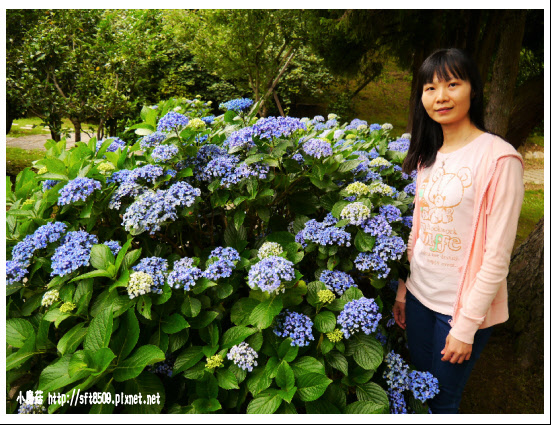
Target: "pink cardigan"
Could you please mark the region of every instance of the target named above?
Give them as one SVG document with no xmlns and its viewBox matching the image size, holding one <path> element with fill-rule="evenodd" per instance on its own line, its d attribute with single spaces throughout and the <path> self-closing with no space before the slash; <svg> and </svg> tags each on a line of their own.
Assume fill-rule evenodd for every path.
<svg viewBox="0 0 551 425">
<path fill-rule="evenodd" d="M 508 319 L 507 292 L 506 278 L 524 194 L 524 187 L 522 177 L 523 163 L 522 158 L 512 146 L 499 137 L 487 133 L 484 137 L 492 138 L 492 143 L 488 143 L 486 148 L 481 154 L 481 163 L 479 174 L 474 182 L 476 189 L 472 238 L 466 252 L 464 265 L 459 269 L 461 274 L 452 316 L 450 334 L 461 341 L 472 344 L 476 330 L 504 322 Z M 418 208 L 418 198 L 416 194 L 412 229 L 409 237 L 408 248 L 408 260 L 411 261 L 413 250 L 418 237 L 420 225 L 420 208 Z M 521 167 L 510 168 L 518 171 L 502 176 L 501 172 L 505 163 L 516 158 L 521 162 Z M 407 289 L 405 283 L 400 279 L 396 299 L 404 303 Z M 420 184 L 418 172 L 417 189 Z"/>
</svg>

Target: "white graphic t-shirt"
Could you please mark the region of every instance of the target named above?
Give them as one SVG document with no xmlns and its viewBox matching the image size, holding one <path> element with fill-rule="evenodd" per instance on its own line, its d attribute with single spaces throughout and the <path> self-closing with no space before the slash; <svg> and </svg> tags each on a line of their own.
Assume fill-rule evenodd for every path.
<svg viewBox="0 0 551 425">
<path fill-rule="evenodd" d="M 487 143 L 492 139 L 479 136 L 467 145 L 453 152 L 444 154 L 438 153 L 434 164 L 422 171 L 418 193 L 421 208 L 419 237 L 416 242 L 410 265 L 410 275 L 405 286 L 423 305 L 441 314 L 452 315 L 465 252 L 472 236 L 473 212 L 475 199 L 474 182 L 478 167 L 481 144 Z"/>
</svg>

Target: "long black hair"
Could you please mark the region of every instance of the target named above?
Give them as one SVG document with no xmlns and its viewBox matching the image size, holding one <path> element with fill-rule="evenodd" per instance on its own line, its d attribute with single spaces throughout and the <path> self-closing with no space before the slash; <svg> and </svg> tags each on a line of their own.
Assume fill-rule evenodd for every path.
<svg viewBox="0 0 551 425">
<path fill-rule="evenodd" d="M 438 151 L 443 143 L 443 134 L 441 125 L 430 118 L 425 109 L 422 102 L 423 86 L 428 83 L 432 83 L 435 75 L 441 81 L 449 81 L 452 77 L 471 82 L 471 101 L 469 113 L 471 122 L 480 130 L 485 131 L 483 113 L 483 89 L 481 77 L 475 62 L 462 50 L 456 48 L 438 49 L 427 57 L 419 69 L 414 97 L 415 101 L 413 124 L 409 149 L 402 168 L 408 174 L 419 167 L 430 167 L 434 162 Z"/>
</svg>

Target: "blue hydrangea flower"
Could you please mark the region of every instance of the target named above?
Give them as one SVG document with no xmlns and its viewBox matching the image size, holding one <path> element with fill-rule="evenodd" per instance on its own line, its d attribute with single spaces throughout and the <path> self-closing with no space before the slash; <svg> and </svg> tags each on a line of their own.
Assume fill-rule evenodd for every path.
<svg viewBox="0 0 551 425">
<path fill-rule="evenodd" d="M 100 140 L 96 142 L 96 153 L 100 150 L 103 143 L 110 141 L 112 141 L 110 145 L 108 147 L 106 151 L 109 152 L 114 152 L 118 149 L 123 149 L 126 147 L 126 143 L 121 139 L 117 137 L 108 137 L 110 138 Z"/>
<path fill-rule="evenodd" d="M 59 191 L 58 205 L 63 206 L 79 201 L 84 201 L 96 190 L 101 190 L 101 186 L 100 182 L 90 178 L 82 177 L 78 177 L 70 181 Z"/>
<path fill-rule="evenodd" d="M 28 272 L 28 271 L 24 265 L 16 261 L 6 261 L 6 283 L 7 285 L 22 281 L 24 277 Z"/>
<path fill-rule="evenodd" d="M 183 128 L 188 124 L 189 120 L 185 115 L 175 112 L 169 112 L 159 120 L 157 127 L 157 131 L 163 131 L 167 132 L 176 131 L 181 128 Z"/>
<path fill-rule="evenodd" d="M 297 118 L 289 117 L 269 117 L 259 119 L 253 126 L 253 134 L 259 138 L 271 140 L 274 138 L 288 137 L 296 131 L 301 129 L 306 131 L 306 125 Z"/>
<path fill-rule="evenodd" d="M 28 235 L 12 249 L 12 260 L 21 265 L 21 267 L 29 267 L 31 258 L 36 250 L 46 248 L 47 244 L 55 242 L 60 239 L 67 229 L 67 225 L 61 222 L 53 222 L 39 227 L 32 235 Z"/>
<path fill-rule="evenodd" d="M 375 338 L 383 345 L 385 345 L 388 339 L 386 335 L 379 329 L 377 329 L 377 334 L 376 332 Z"/>
<path fill-rule="evenodd" d="M 341 130 L 339 129 L 334 132 L 334 140 L 338 140 L 344 133 L 344 130 Z"/>
<path fill-rule="evenodd" d="M 379 157 L 378 147 L 373 147 L 368 153 L 368 158 L 370 159 L 374 159 Z"/>
<path fill-rule="evenodd" d="M 151 154 L 152 159 L 156 162 L 166 162 L 173 158 L 174 156 L 178 154 L 178 147 L 174 145 L 160 145 L 155 147 Z"/>
<path fill-rule="evenodd" d="M 173 206 L 182 206 L 191 207 L 194 203 L 197 197 L 201 195 L 200 189 L 192 187 L 191 185 L 186 182 L 180 181 L 171 185 L 165 194 L 165 198 L 166 202 L 172 203 Z"/>
<path fill-rule="evenodd" d="M 389 285 L 389 287 L 392 291 L 397 292 L 399 281 L 397 280 L 390 280 Z"/>
<path fill-rule="evenodd" d="M 393 151 L 402 152 L 407 152 L 409 149 L 410 144 L 410 140 L 402 138 L 400 138 L 395 141 L 391 142 L 388 143 L 388 149 Z"/>
<path fill-rule="evenodd" d="M 362 125 L 367 126 L 367 121 L 362 120 L 358 119 L 353 119 L 350 123 L 350 124 L 345 127 L 345 130 L 352 130 L 357 129 L 358 126 Z"/>
<path fill-rule="evenodd" d="M 330 129 L 338 125 L 338 123 L 336 119 L 331 119 L 326 122 L 326 128 L 329 129 Z"/>
<path fill-rule="evenodd" d="M 379 237 L 382 236 L 391 236 L 392 228 L 384 216 L 378 215 L 369 219 L 364 223 L 361 226 L 364 232 L 373 236 Z"/>
<path fill-rule="evenodd" d="M 227 248 L 220 247 L 218 247 L 213 250 L 209 256 L 209 259 L 214 258 L 222 259 L 230 261 L 240 261 L 240 256 L 238 252 L 235 248 L 231 247 L 225 247 Z"/>
<path fill-rule="evenodd" d="M 403 191 L 407 194 L 412 195 L 410 196 L 415 196 L 416 188 L 416 181 L 414 181 L 406 186 Z"/>
<path fill-rule="evenodd" d="M 243 149 L 248 150 L 255 146 L 256 146 L 253 140 L 253 127 L 245 127 L 230 134 L 228 138 L 223 142 L 223 147 L 227 148 L 229 152 L 232 149 L 236 150 L 240 148 L 245 148 Z"/>
<path fill-rule="evenodd" d="M 209 115 L 211 116 L 202 117 L 201 119 L 208 125 L 212 124 L 214 122 L 215 116 L 213 115 Z"/>
<path fill-rule="evenodd" d="M 238 98 L 219 104 L 219 109 L 225 109 L 229 111 L 231 110 L 236 112 L 240 112 L 245 110 L 252 106 L 254 102 L 248 98 Z"/>
<path fill-rule="evenodd" d="M 411 229 L 412 227 L 413 216 L 404 216 L 403 218 L 402 216 L 402 221 L 405 225 Z"/>
<path fill-rule="evenodd" d="M 419 401 L 424 402 L 429 399 L 431 399 L 440 392 L 438 385 L 438 379 L 429 372 L 412 371 L 409 375 L 409 390 L 411 390 L 415 398 Z"/>
<path fill-rule="evenodd" d="M 296 160 L 299 164 L 303 164 L 304 163 L 304 159 L 302 155 L 299 153 L 297 153 L 292 156 L 292 159 Z"/>
<path fill-rule="evenodd" d="M 374 332 L 382 316 L 379 312 L 379 308 L 374 299 L 370 299 L 363 297 L 357 300 L 353 300 L 345 304 L 344 308 L 337 318 L 337 322 L 341 327 L 345 338 L 347 339 L 356 333 L 362 332 L 368 335 L 373 332 Z"/>
<path fill-rule="evenodd" d="M 344 272 L 340 271 L 334 271 L 326 270 L 322 272 L 319 280 L 325 284 L 328 289 L 342 297 L 345 291 L 351 287 L 358 287 L 354 282 L 353 278 Z"/>
<path fill-rule="evenodd" d="M 150 134 L 143 137 L 140 141 L 140 148 L 143 150 L 147 150 L 145 149 L 155 147 L 157 146 L 166 139 L 166 135 L 160 132 L 156 131 L 156 132 Z"/>
<path fill-rule="evenodd" d="M 149 274 L 153 279 L 153 286 L 150 291 L 161 295 L 162 287 L 165 283 L 168 267 L 168 263 L 165 259 L 158 257 L 152 256 L 154 257 L 148 257 L 141 259 L 137 265 L 133 267 L 133 270 L 143 272 Z"/>
<path fill-rule="evenodd" d="M 55 251 L 52 257 L 52 271 L 51 276 L 64 276 L 74 271 L 83 266 L 88 266 L 89 264 L 91 249 L 93 245 L 98 243 L 97 237 L 84 231 L 73 231 L 67 233 L 61 242 L 62 244 Z"/>
<path fill-rule="evenodd" d="M 224 259 L 220 260 L 215 262 L 208 266 L 208 268 L 203 272 L 203 276 L 209 279 L 209 280 L 216 281 L 222 278 L 226 278 L 231 276 L 232 272 L 236 265 L 231 261 Z"/>
<path fill-rule="evenodd" d="M 152 373 L 161 375 L 165 375 L 172 378 L 174 364 L 174 360 L 173 356 L 169 353 L 166 357 L 165 361 L 160 362 L 156 364 L 148 366 L 147 370 Z"/>
<path fill-rule="evenodd" d="M 409 368 L 401 356 L 392 351 L 387 354 L 385 358 L 387 365 L 383 373 L 383 377 L 386 381 L 389 389 L 401 392 L 408 389 L 409 380 L 408 371 Z"/>
<path fill-rule="evenodd" d="M 385 261 L 377 255 L 372 253 L 363 253 L 363 252 L 359 254 L 354 262 L 358 270 L 367 271 L 375 271 L 379 272 L 378 275 L 379 278 L 386 278 L 390 270 Z"/>
<path fill-rule="evenodd" d="M 42 183 L 42 191 L 45 192 L 50 189 L 54 187 L 56 184 L 60 182 L 61 181 L 55 180 L 44 180 Z"/>
<path fill-rule="evenodd" d="M 387 322 L 385 326 L 388 328 L 389 328 L 394 325 L 396 324 L 395 320 L 394 318 L 390 318 Z M 394 281 L 397 282 L 399 281 Z"/>
<path fill-rule="evenodd" d="M 182 285 L 184 291 L 189 291 L 197 282 L 202 276 L 202 271 L 198 268 L 193 266 L 193 259 L 185 257 L 175 262 L 173 270 L 168 276 L 167 281 L 168 284 L 175 289 L 179 289 Z"/>
<path fill-rule="evenodd" d="M 351 244 L 351 234 L 345 231 L 341 228 L 337 228 L 332 224 L 336 223 L 336 219 L 328 214 L 324 222 L 320 223 L 315 220 L 310 220 L 305 223 L 305 228 L 296 234 L 295 241 L 305 247 L 307 246 L 307 240 L 323 246 L 330 245 L 347 246 L 348 248 Z"/>
<path fill-rule="evenodd" d="M 401 213 L 400 209 L 394 206 L 395 205 L 382 205 L 379 209 L 379 214 L 382 216 L 390 223 L 397 221 L 399 221 L 401 217 Z"/>
<path fill-rule="evenodd" d="M 403 392 L 395 390 L 389 390 L 387 393 L 389 401 L 390 414 L 407 414 L 406 403 L 405 398 Z"/>
<path fill-rule="evenodd" d="M 284 338 L 290 337 L 292 339 L 291 346 L 297 346 L 301 347 L 308 346 L 310 342 L 314 340 L 312 332 L 313 322 L 308 316 L 295 312 L 289 311 L 287 308 L 276 317 L 275 322 L 274 333 L 278 336 Z"/>
<path fill-rule="evenodd" d="M 325 120 L 325 118 L 323 116 L 319 115 L 315 116 L 314 115 L 314 119 L 313 117 L 312 122 L 324 122 Z"/>
<path fill-rule="evenodd" d="M 375 123 L 370 125 L 369 129 L 372 133 L 372 131 L 377 131 L 382 129 L 382 126 L 378 124 Z"/>
<path fill-rule="evenodd" d="M 127 179 L 128 176 L 131 172 L 132 171 L 127 169 L 123 169 L 113 173 L 106 181 L 109 185 L 109 183 L 113 183 L 120 184 Z"/>
<path fill-rule="evenodd" d="M 303 148 L 304 152 L 308 155 L 318 158 L 331 156 L 333 152 L 332 151 L 331 144 L 325 141 L 318 139 L 311 139 L 305 143 L 304 142 Z"/>
<path fill-rule="evenodd" d="M 47 412 L 47 408 L 42 403 L 38 403 L 34 401 L 36 400 L 32 400 L 28 402 L 27 401 L 23 402 L 19 407 L 18 412 L 18 414 L 46 414 Z"/>
<path fill-rule="evenodd" d="M 134 198 L 144 193 L 146 190 L 142 183 L 149 183 L 154 184 L 158 178 L 164 175 L 164 171 L 162 167 L 156 165 L 148 164 L 116 177 L 122 179 L 121 184 L 114 193 L 109 203 L 109 208 L 114 209 L 118 209 L 121 207 L 122 199 L 130 197 Z"/>
<path fill-rule="evenodd" d="M 384 260 L 386 261 L 391 260 L 399 260 L 404 252 L 406 251 L 407 247 L 402 238 L 398 236 L 384 236 L 378 238 L 374 248 L 373 252 Z"/>
<path fill-rule="evenodd" d="M 252 373 L 253 367 L 258 366 L 256 359 L 258 358 L 258 353 L 251 347 L 246 342 L 242 342 L 238 345 L 234 345 L 230 350 L 227 355 L 228 359 L 233 361 L 235 365 L 236 365 L 243 370 L 246 370 Z"/>
<path fill-rule="evenodd" d="M 112 240 L 110 241 L 104 242 L 104 245 L 108 246 L 110 249 L 113 255 L 116 257 L 118 253 L 121 249 L 122 248 L 119 242 L 117 241 Z"/>
<path fill-rule="evenodd" d="M 292 281 L 295 277 L 295 273 L 292 262 L 284 258 L 277 256 L 272 256 L 262 259 L 261 261 L 251 267 L 248 274 L 249 279 L 248 284 L 253 289 L 260 288 L 263 292 L 274 293 L 278 293 L 283 282 L 288 281 Z M 284 287 L 281 291 L 284 292 Z"/>
</svg>

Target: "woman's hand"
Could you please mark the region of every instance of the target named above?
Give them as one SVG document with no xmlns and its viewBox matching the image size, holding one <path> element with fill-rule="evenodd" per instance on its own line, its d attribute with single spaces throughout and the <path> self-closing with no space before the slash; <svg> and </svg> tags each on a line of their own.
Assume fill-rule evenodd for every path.
<svg viewBox="0 0 551 425">
<path fill-rule="evenodd" d="M 405 329 L 406 325 L 405 308 L 405 302 L 395 301 L 395 303 L 393 309 L 393 313 L 395 321 L 402 329 Z"/>
<path fill-rule="evenodd" d="M 468 344 L 461 341 L 455 338 L 449 333 L 446 339 L 446 343 L 444 349 L 440 352 L 444 355 L 441 360 L 444 361 L 449 361 L 453 364 L 457 363 L 461 365 L 464 360 L 469 360 L 471 356 L 472 348 L 472 344 Z"/>
</svg>

